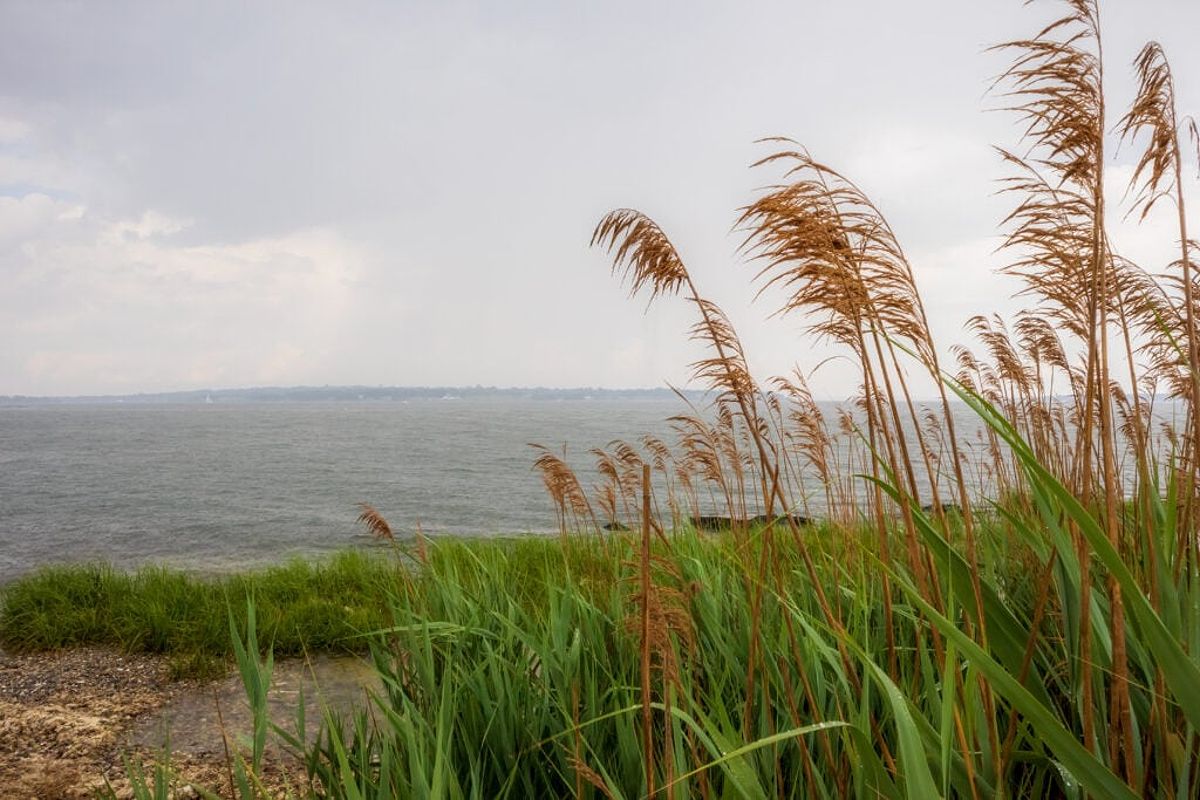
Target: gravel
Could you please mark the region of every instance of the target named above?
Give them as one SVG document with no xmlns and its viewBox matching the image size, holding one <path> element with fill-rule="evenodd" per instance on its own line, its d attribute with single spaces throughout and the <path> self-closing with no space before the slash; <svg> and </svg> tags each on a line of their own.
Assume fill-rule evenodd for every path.
<svg viewBox="0 0 1200 800">
<path fill-rule="evenodd" d="M 118 797 L 133 797 L 125 775 L 123 756 L 128 755 L 148 766 L 157 754 L 154 749 L 133 741 L 133 732 L 140 721 L 151 719 L 176 699 L 208 690 L 193 681 L 171 681 L 165 658 L 93 648 L 80 648 L 51 653 L 11 654 L 0 651 L 0 798 L 16 800 L 68 800 L 93 797 L 108 781 Z M 172 754 L 173 780 L 172 797 L 197 797 L 193 783 L 220 792 L 229 792 L 224 755 L 183 753 Z M 280 790 L 293 781 L 286 766 L 274 765 L 267 777 Z"/>
</svg>

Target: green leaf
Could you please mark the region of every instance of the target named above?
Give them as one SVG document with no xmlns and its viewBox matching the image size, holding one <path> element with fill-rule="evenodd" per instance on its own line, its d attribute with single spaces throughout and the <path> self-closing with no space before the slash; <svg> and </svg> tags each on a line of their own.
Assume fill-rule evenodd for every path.
<svg viewBox="0 0 1200 800">
<path fill-rule="evenodd" d="M 902 578 L 892 573 L 894 580 L 925 615 L 963 654 L 984 675 L 995 690 L 1009 701 L 1025 718 L 1050 750 L 1077 781 L 1098 798 L 1133 800 L 1137 797 L 1104 763 L 1088 752 L 1069 730 L 1060 723 L 1052 710 L 1041 703 L 1012 675 L 952 622 L 943 616 L 919 595 L 918 590 Z"/>
</svg>

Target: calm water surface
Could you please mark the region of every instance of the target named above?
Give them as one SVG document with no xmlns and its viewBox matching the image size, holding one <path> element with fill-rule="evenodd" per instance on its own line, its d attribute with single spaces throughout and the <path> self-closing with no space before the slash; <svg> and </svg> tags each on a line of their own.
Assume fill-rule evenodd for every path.
<svg viewBox="0 0 1200 800">
<path fill-rule="evenodd" d="M 355 521 L 361 500 L 374 504 L 399 531 L 411 530 L 418 520 L 426 531 L 478 534 L 551 530 L 555 524 L 554 510 L 532 465 L 531 441 L 568 449 L 584 465 L 588 448 L 647 433 L 666 433 L 666 418 L 681 408 L 676 400 L 580 401 L 524 400 L 504 398 L 365 403 L 118 404 L 0 407 L 0 582 L 45 563 L 101 559 L 125 566 L 152 560 L 203 569 L 219 569 L 340 548 L 368 539 Z"/>
<path fill-rule="evenodd" d="M 666 419 L 687 409 L 676 399 L 565 400 L 473 397 L 401 402 L 222 402 L 212 403 L 0 406 L 0 583 L 47 563 L 103 560 L 124 567 L 152 561 L 202 570 L 222 570 L 372 543 L 356 520 L 359 501 L 374 504 L 402 536 L 418 523 L 428 532 L 470 535 L 553 531 L 555 511 L 532 465 L 535 455 L 528 442 L 568 448 L 569 459 L 587 488 L 598 483 L 588 449 L 650 433 L 675 442 Z M 969 481 L 982 497 L 990 494 L 987 477 L 977 466 L 989 460 L 978 419 L 963 406 L 954 409 Z M 917 471 L 918 488 L 923 498 L 930 494 L 923 472 Z M 806 477 L 810 496 L 822 495 L 812 475 Z M 1132 459 L 1121 463 L 1131 476 Z"/>
</svg>

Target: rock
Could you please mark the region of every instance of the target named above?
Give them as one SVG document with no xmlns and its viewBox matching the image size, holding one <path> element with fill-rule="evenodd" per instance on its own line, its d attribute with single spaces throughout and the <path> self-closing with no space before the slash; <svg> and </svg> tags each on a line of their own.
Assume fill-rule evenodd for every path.
<svg viewBox="0 0 1200 800">
<path fill-rule="evenodd" d="M 957 514 L 961 515 L 962 511 L 961 507 L 955 503 L 941 503 L 940 506 L 941 511 L 946 514 Z M 933 513 L 938 509 L 934 503 L 922 505 L 921 510 L 926 513 Z"/>
<path fill-rule="evenodd" d="M 765 514 L 761 514 L 752 518 L 750 522 L 757 524 L 764 525 L 773 519 L 775 524 L 776 528 L 784 527 L 788 527 L 789 517 L 792 523 L 799 527 L 803 527 L 813 524 L 813 520 L 806 516 L 797 514 L 787 515 L 776 515 L 773 517 Z"/>
<path fill-rule="evenodd" d="M 731 517 L 715 515 L 697 515 L 689 517 L 689 521 L 696 530 L 713 531 L 717 531 L 731 529 L 733 521 Z"/>
<path fill-rule="evenodd" d="M 737 525 L 741 527 L 752 525 L 764 525 L 774 519 L 775 528 L 788 527 L 789 515 L 779 515 L 769 516 L 765 514 L 759 514 L 747 520 L 743 520 L 727 516 L 713 515 L 702 515 L 688 517 L 691 524 L 698 530 L 715 531 L 728 530 Z M 812 524 L 812 520 L 808 517 L 802 515 L 794 514 L 790 516 L 791 523 L 801 527 Z"/>
</svg>

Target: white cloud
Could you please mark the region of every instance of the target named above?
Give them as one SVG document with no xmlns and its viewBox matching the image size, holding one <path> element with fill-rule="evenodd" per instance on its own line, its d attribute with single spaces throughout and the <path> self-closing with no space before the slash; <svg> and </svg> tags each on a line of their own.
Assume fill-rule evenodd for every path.
<svg viewBox="0 0 1200 800">
<path fill-rule="evenodd" d="M 1181 256 L 1179 239 L 1178 214 L 1173 197 L 1165 197 L 1159 200 L 1145 219 L 1140 219 L 1141 210 L 1130 213 L 1135 194 L 1127 192 L 1134 168 L 1129 164 L 1112 165 L 1105 173 L 1105 185 L 1109 203 L 1106 216 L 1109 234 L 1114 250 L 1121 255 L 1132 260 L 1150 273 L 1162 273 Z M 1200 231 L 1200 212 L 1194 199 L 1190 207 L 1185 206 L 1188 212 L 1189 238 L 1195 238 Z M 1200 199 L 1200 182 L 1184 175 L 1184 190 L 1194 198 Z"/>
<path fill-rule="evenodd" d="M 192 224 L 190 220 L 177 220 L 153 211 L 146 211 L 137 220 L 124 220 L 108 224 L 101 234 L 101 241 L 110 244 L 121 243 L 131 236 L 137 239 L 169 236 L 185 229 Z"/>
<path fill-rule="evenodd" d="M 0 196 L 0 252 L 21 243 L 26 243 L 47 234 L 55 227 L 55 222 L 72 218 L 82 218 L 83 208 L 77 205 L 56 200 L 44 194 L 34 193 L 20 197 Z"/>
<path fill-rule="evenodd" d="M 6 378 L 0 392 L 49 393 L 116 391 L 253 382 L 317 380 L 332 357 L 329 349 L 350 317 L 349 304 L 366 257 L 333 230 L 310 229 L 283 236 L 222 245 L 188 245 L 171 239 L 187 225 L 151 210 L 132 220 L 101 220 L 77 207 L 35 194 L 18 199 L 0 197 L 0 272 L 8 287 L 0 302 L 0 324 L 9 334 L 0 358 L 0 373 Z"/>
<path fill-rule="evenodd" d="M 31 129 L 27 123 L 17 119 L 0 116 L 0 145 L 12 144 L 23 141 L 29 136 Z"/>
</svg>

